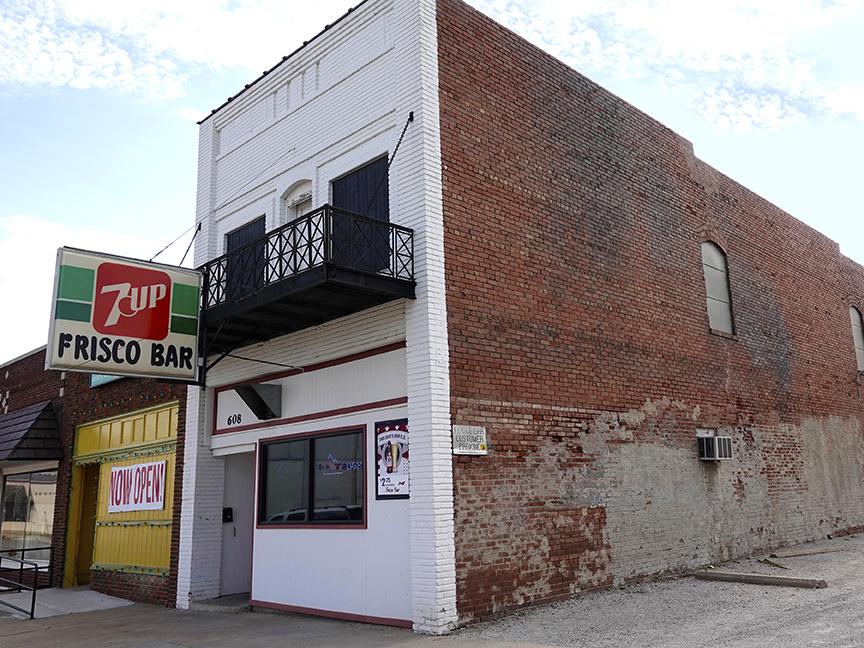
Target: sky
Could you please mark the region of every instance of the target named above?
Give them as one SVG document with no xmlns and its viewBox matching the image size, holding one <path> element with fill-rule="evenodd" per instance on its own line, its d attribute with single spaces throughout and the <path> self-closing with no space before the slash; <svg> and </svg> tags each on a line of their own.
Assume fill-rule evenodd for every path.
<svg viewBox="0 0 864 648">
<path fill-rule="evenodd" d="M 309 3 L 280 0 L 0 0 L 0 301 L 3 305 L 0 333 L 0 364 L 46 343 L 56 250 L 61 244 L 148 259 L 179 236 L 178 241 L 156 260 L 178 264 L 190 240 L 195 211 L 197 121 L 347 10 L 352 2 L 325 0 Z M 692 141 L 696 155 L 838 242 L 843 253 L 864 265 L 864 212 L 859 195 L 864 145 L 864 3 L 859 0 L 470 0 L 471 4 Z"/>
</svg>

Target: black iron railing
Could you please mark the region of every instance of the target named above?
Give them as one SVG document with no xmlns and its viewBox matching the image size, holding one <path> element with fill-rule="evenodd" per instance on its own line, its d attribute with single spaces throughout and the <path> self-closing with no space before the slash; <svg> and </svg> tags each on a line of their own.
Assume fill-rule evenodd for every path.
<svg viewBox="0 0 864 648">
<path fill-rule="evenodd" d="M 31 592 L 29 609 L 21 607 L 0 598 L 1 605 L 26 615 L 32 620 L 35 614 L 36 596 L 37 590 L 46 587 L 50 587 L 53 580 L 52 547 L 32 547 L 26 548 L 3 550 L 0 554 L 0 595 L 10 593 Z M 26 560 L 25 555 L 32 552 L 45 552 L 48 556 L 48 560 Z M 43 574 L 47 575 L 47 579 L 39 578 Z M 20 558 L 14 556 L 20 553 Z"/>
<path fill-rule="evenodd" d="M 325 205 L 268 233 L 262 238 L 207 262 L 201 269 L 204 274 L 204 309 L 237 302 L 256 293 L 267 286 L 296 277 L 312 269 L 329 266 L 406 281 L 414 281 L 414 259 L 413 230 L 387 222 L 373 219 Z"/>
</svg>

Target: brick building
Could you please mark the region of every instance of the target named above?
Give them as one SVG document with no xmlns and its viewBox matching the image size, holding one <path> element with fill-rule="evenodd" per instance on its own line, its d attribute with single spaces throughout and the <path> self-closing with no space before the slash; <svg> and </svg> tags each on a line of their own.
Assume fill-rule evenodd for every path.
<svg viewBox="0 0 864 648">
<path fill-rule="evenodd" d="M 366 0 L 200 122 L 196 260 L 205 273 L 203 307 L 209 364 L 205 389 L 189 389 L 177 603 L 248 591 L 253 605 L 408 626 L 430 633 L 515 608 L 864 526 L 864 404 L 862 400 L 864 269 L 841 255 L 838 245 L 694 157 L 691 143 L 458 0 Z M 452 425 L 485 428 L 488 455 L 453 456 Z M 732 459 L 700 462 L 696 438 L 730 438 Z M 410 439 L 410 499 L 406 488 Z"/>
<path fill-rule="evenodd" d="M 133 600 L 173 606 L 176 597 L 177 557 L 181 492 L 182 468 L 186 387 L 147 380 L 45 370 L 45 347 L 0 365 L 0 453 L 15 444 L 9 455 L 0 454 L 0 552 L 18 558 L 25 547 L 24 558 L 50 565 L 53 586 L 88 585 L 95 590 Z M 158 510 L 110 512 L 108 503 L 112 469 L 165 460 L 167 471 L 162 505 Z"/>
</svg>

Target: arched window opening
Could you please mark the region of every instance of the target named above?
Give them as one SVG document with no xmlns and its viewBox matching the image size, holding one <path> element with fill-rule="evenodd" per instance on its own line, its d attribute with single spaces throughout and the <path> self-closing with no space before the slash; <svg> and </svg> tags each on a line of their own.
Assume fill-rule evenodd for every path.
<svg viewBox="0 0 864 648">
<path fill-rule="evenodd" d="M 853 338 L 856 355 L 858 371 L 864 371 L 864 317 L 859 309 L 851 305 L 849 310 L 853 334 Z"/>
<path fill-rule="evenodd" d="M 312 210 L 312 182 L 308 180 L 295 184 L 294 188 L 284 194 L 282 202 L 282 211 L 285 222 L 290 222 L 304 215 Z"/>
<path fill-rule="evenodd" d="M 703 268 L 706 290 L 706 301 L 710 327 L 712 331 L 734 334 L 734 322 L 727 259 L 726 255 L 720 247 L 713 242 L 705 241 L 701 245 Z"/>
</svg>

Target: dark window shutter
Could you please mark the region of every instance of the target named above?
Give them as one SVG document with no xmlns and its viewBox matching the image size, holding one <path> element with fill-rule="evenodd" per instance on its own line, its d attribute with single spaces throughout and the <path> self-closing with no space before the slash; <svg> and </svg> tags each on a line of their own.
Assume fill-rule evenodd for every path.
<svg viewBox="0 0 864 648">
<path fill-rule="evenodd" d="M 265 235 L 265 219 L 263 216 L 226 235 L 226 252 L 231 252 Z"/>
<path fill-rule="evenodd" d="M 382 157 L 332 182 L 332 206 L 354 213 L 364 215 L 377 220 L 389 221 L 389 183 L 387 177 L 387 157 Z"/>
<path fill-rule="evenodd" d="M 236 301 L 254 293 L 264 285 L 265 259 L 265 216 L 251 222 L 226 235 L 226 252 L 231 253 L 256 240 L 260 240 L 259 244 L 251 246 L 236 255 L 229 257 L 226 266 L 227 280 L 226 284 L 227 293 L 226 297 L 230 301 Z"/>
<path fill-rule="evenodd" d="M 378 273 L 388 271 L 390 264 L 391 250 L 389 238 L 390 230 L 388 226 L 350 217 L 336 212 L 333 219 L 333 260 L 335 264 L 363 271 Z M 332 182 L 332 203 L 335 208 L 367 217 L 376 221 L 389 222 L 389 182 L 387 176 L 387 157 L 381 157 Z"/>
</svg>

